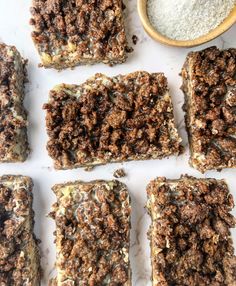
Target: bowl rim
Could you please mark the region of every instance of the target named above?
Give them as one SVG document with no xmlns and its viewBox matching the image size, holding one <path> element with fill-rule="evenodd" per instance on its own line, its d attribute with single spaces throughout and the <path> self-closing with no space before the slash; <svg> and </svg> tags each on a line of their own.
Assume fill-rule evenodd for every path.
<svg viewBox="0 0 236 286">
<path fill-rule="evenodd" d="M 236 23 L 236 4 L 229 14 L 224 20 L 221 24 L 218 25 L 215 29 L 211 30 L 208 34 L 204 35 L 192 40 L 177 40 L 169 38 L 165 36 L 156 30 L 151 24 L 147 15 L 147 5 L 146 5 L 148 0 L 137 0 L 137 5 L 138 13 L 145 31 L 155 40 L 163 44 L 171 46 L 184 47 L 190 47 L 197 46 L 210 41 L 219 36 L 229 29 L 232 25 Z"/>
</svg>

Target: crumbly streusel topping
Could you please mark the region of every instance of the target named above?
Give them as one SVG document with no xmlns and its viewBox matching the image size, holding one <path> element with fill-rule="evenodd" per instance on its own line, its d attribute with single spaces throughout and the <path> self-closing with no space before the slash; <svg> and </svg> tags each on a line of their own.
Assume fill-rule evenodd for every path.
<svg viewBox="0 0 236 286">
<path fill-rule="evenodd" d="M 236 141 L 235 137 L 236 129 L 236 49 L 220 50 L 215 47 L 211 47 L 202 51 L 190 53 L 182 70 L 183 82 L 182 88 L 186 96 L 186 103 L 185 108 L 187 112 L 186 123 L 189 136 L 191 152 L 191 164 L 198 169 L 203 172 L 209 169 L 220 169 L 230 167 L 236 167 Z"/>
<path fill-rule="evenodd" d="M 31 178 L 19 176 L 2 176 L 0 179 L 0 255 L 0 285 L 3 286 L 35 286 L 39 285 L 40 279 L 40 267 L 37 241 L 33 234 L 33 226 L 34 222 L 33 218 L 34 214 L 32 210 L 32 183 Z"/>
<path fill-rule="evenodd" d="M 181 148 L 180 145 L 180 139 L 174 124 L 173 111 L 171 99 L 167 87 L 167 81 L 163 74 L 159 73 L 136 72 L 123 76 L 119 76 L 111 78 L 101 74 L 97 75 L 80 86 L 72 85 L 61 85 L 54 88 L 50 93 L 49 103 L 43 107 L 47 110 L 46 121 L 49 138 L 47 148 L 49 155 L 55 160 L 55 167 L 59 169 L 101 164 L 118 161 L 159 158 L 179 153 Z"/>
<path fill-rule="evenodd" d="M 29 152 L 29 148 L 27 140 L 27 123 L 26 112 L 23 106 L 24 92 L 24 83 L 26 80 L 26 68 L 25 70 L 26 61 L 21 56 L 15 47 L 2 44 L 0 44 L 0 162 L 14 162 L 25 161 Z"/>
<path fill-rule="evenodd" d="M 62 185 L 56 185 L 53 189 L 57 196 L 57 202 L 53 207 L 53 211 L 50 215 L 55 218 L 56 226 L 56 237 L 57 259 L 56 265 L 57 271 L 57 277 L 53 282 L 60 286 L 63 281 L 69 285 L 89 285 L 93 286 L 100 285 L 120 285 L 129 286 L 131 282 L 131 278 L 129 262 L 129 244 L 130 222 L 130 205 L 129 196 L 125 185 L 117 181 L 95 181 L 87 183 L 81 182 L 70 183 Z"/>
<path fill-rule="evenodd" d="M 152 254 L 152 262 L 154 285 L 188 285 L 192 286 L 201 285 L 234 285 L 236 278 L 236 258 L 230 233 L 230 228 L 235 227 L 236 220 L 230 213 L 234 205 L 233 198 L 229 192 L 228 187 L 224 180 L 206 179 L 196 179 L 192 177 L 185 176 L 178 180 L 166 180 L 166 178 L 159 178 L 151 182 L 147 188 L 148 198 L 148 209 L 152 217 L 152 225 L 149 232 L 151 242 Z"/>
<path fill-rule="evenodd" d="M 123 5 L 121 0 L 66 0 L 34 0 L 31 10 L 32 15 L 31 24 L 35 27 L 32 33 L 32 37 L 40 53 L 45 66 L 53 66 L 60 69 L 69 66 L 74 66 L 80 63 L 91 63 L 100 61 L 111 64 L 125 61 L 126 58 L 127 44 L 122 14 Z"/>
</svg>

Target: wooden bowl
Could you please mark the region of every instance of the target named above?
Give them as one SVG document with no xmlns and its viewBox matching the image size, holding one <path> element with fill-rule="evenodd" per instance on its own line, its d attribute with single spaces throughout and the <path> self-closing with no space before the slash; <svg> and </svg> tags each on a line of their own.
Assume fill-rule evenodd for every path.
<svg viewBox="0 0 236 286">
<path fill-rule="evenodd" d="M 193 40 L 183 40 L 185 41 L 171 39 L 158 32 L 151 24 L 148 18 L 147 13 L 147 0 L 138 0 L 138 12 L 143 26 L 146 32 L 155 40 L 163 44 L 172 46 L 183 47 L 191 47 L 200 45 L 209 41 L 217 37 L 229 29 L 236 21 L 236 4 L 235 6 L 228 16 L 221 24 L 207 34 Z"/>
</svg>

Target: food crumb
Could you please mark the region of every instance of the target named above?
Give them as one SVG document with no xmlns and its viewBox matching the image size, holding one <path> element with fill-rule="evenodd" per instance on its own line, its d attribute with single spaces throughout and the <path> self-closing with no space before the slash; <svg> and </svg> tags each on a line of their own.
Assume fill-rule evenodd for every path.
<svg viewBox="0 0 236 286">
<path fill-rule="evenodd" d="M 94 169 L 94 166 L 86 166 L 84 169 L 84 171 L 90 172 L 91 171 Z"/>
<path fill-rule="evenodd" d="M 136 45 L 138 41 L 138 37 L 135 35 L 133 35 L 132 38 L 133 44 Z"/>
<path fill-rule="evenodd" d="M 125 177 L 126 175 L 125 171 L 123 171 L 125 170 L 121 168 L 116 170 L 115 171 L 113 174 L 114 177 L 117 178 Z"/>
</svg>

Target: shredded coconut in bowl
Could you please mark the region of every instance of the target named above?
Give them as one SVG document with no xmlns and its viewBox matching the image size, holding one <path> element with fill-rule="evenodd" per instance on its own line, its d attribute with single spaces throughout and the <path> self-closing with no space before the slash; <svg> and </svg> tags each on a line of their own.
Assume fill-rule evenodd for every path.
<svg viewBox="0 0 236 286">
<path fill-rule="evenodd" d="M 236 0 L 147 0 L 147 12 L 150 22 L 157 31 L 170 38 L 178 40 L 192 40 L 206 34 L 210 31 L 218 26 L 227 17 L 234 7 Z"/>
</svg>

